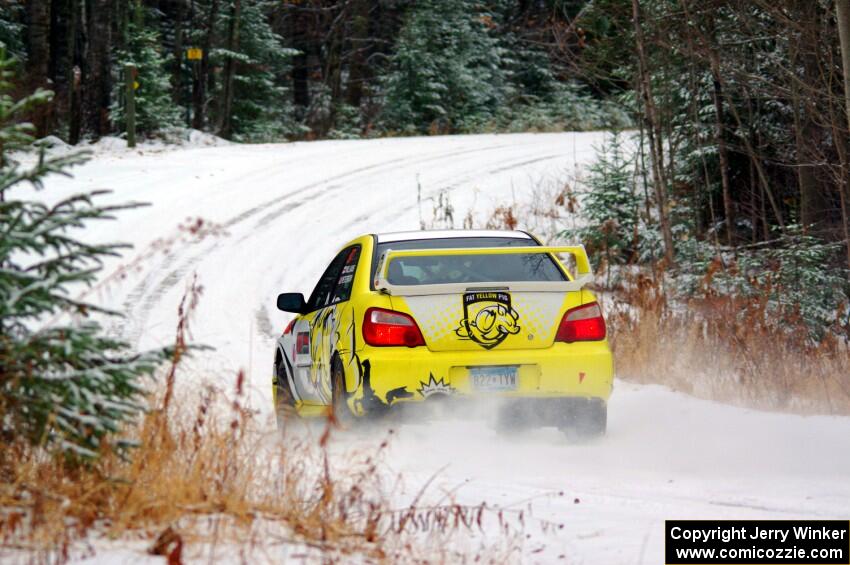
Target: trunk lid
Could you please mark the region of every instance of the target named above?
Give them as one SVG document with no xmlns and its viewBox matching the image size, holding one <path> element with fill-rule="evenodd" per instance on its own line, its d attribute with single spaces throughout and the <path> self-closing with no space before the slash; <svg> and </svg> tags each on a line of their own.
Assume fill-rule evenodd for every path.
<svg viewBox="0 0 850 565">
<path fill-rule="evenodd" d="M 375 289 L 390 295 L 394 309 L 407 310 L 416 320 L 431 351 L 463 351 L 541 349 L 552 345 L 563 314 L 568 293 L 577 292 L 592 278 L 586 252 L 582 246 L 554 247 L 534 247 L 390 250 L 380 256 L 374 282 Z M 573 278 L 555 256 L 559 253 L 568 253 L 575 257 L 578 273 Z"/>
</svg>

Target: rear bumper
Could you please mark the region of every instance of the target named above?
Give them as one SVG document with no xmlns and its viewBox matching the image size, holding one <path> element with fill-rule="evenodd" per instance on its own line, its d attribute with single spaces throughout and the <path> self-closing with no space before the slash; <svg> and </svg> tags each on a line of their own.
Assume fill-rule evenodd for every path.
<svg viewBox="0 0 850 565">
<path fill-rule="evenodd" d="M 607 401 L 613 387 L 613 365 L 611 352 L 606 341 L 568 344 L 558 342 L 548 349 L 471 352 L 432 352 L 425 348 L 364 348 L 359 355 L 361 361 L 368 361 L 368 375 L 348 374 L 348 390 L 357 390 L 352 399 L 352 406 L 356 412 L 369 412 L 381 405 L 387 407 L 401 403 L 418 402 L 435 397 L 523 399 L 561 398 L 596 399 Z M 469 368 L 484 366 L 517 366 L 516 390 L 495 391 L 482 391 L 474 388 Z"/>
</svg>

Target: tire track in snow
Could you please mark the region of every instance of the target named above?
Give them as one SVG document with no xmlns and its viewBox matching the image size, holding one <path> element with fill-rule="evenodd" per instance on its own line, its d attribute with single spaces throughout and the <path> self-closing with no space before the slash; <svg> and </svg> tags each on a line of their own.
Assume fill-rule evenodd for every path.
<svg viewBox="0 0 850 565">
<path fill-rule="evenodd" d="M 438 155 L 419 158 L 407 159 L 398 159 L 387 162 L 380 166 L 366 167 L 355 172 L 358 173 L 367 171 L 372 172 L 376 169 L 388 168 L 383 165 L 393 165 L 390 169 L 399 164 L 426 164 L 447 159 L 448 158 L 453 159 L 459 156 L 505 148 L 505 145 L 495 145 L 489 147 L 472 149 L 447 153 L 442 153 Z M 284 213 L 290 212 L 312 201 L 308 198 L 304 198 L 296 202 L 286 205 L 276 210 L 270 212 L 258 220 L 254 227 L 260 229 L 269 221 L 277 219 Z M 326 190 L 322 192 L 321 197 L 332 196 L 334 192 L 338 192 L 344 188 L 344 185 L 334 186 L 334 190 Z M 334 181 L 348 179 L 351 175 L 341 175 L 341 176 L 317 183 L 319 185 Z"/>
<path fill-rule="evenodd" d="M 151 280 L 156 278 L 172 264 L 191 251 L 191 242 L 182 246 L 180 250 L 170 253 L 162 264 L 148 272 L 142 281 L 136 284 L 122 305 L 128 317 L 133 319 L 132 329 L 128 331 L 124 328 L 116 328 L 126 340 L 135 345 L 140 339 L 149 314 L 169 290 L 178 284 L 194 266 L 211 253 L 215 246 L 207 246 L 181 262 L 178 267 L 169 272 L 147 293 Z M 333 177 L 295 189 L 231 217 L 220 225 L 226 229 L 234 227 L 250 219 L 264 209 L 271 203 L 278 203 L 306 191 L 318 188 L 327 183 L 332 181 Z M 374 168 L 390 165 L 406 159 L 398 158 L 367 167 L 362 167 L 338 176 L 355 175 Z M 284 164 L 278 164 L 251 175 L 250 178 L 260 178 L 269 176 L 271 170 L 280 168 Z M 291 209 L 299 207 L 302 203 L 292 203 Z M 242 181 L 249 180 L 245 176 Z"/>
<path fill-rule="evenodd" d="M 408 206 L 398 209 L 387 210 L 385 206 L 377 206 L 345 223 L 339 229 L 344 231 L 361 223 L 365 220 L 385 211 L 380 217 L 389 218 L 403 214 L 417 207 L 419 204 Z M 525 159 L 521 161 L 489 170 L 486 174 L 491 175 L 511 171 L 533 164 L 565 157 L 560 154 L 552 154 L 529 160 Z M 435 194 L 445 190 L 454 191 L 470 180 L 481 176 L 481 172 L 474 172 L 461 177 L 453 177 L 454 183 L 450 185 L 438 183 L 439 188 L 432 189 L 424 194 Z M 254 315 L 258 323 L 258 328 L 267 327 L 269 331 L 263 336 L 271 340 L 277 337 L 270 322 L 266 325 L 259 322 L 261 321 L 270 320 L 269 307 L 260 304 Z M 257 234 L 249 233 L 242 237 L 240 242 Z"/>
<path fill-rule="evenodd" d="M 316 201 L 310 194 L 320 191 L 319 198 L 330 197 L 345 188 L 344 184 L 334 185 L 332 190 L 328 191 L 326 184 L 348 180 L 360 175 L 386 169 L 390 170 L 401 165 L 427 164 L 471 154 L 502 149 L 510 144 L 498 144 L 485 147 L 435 153 L 423 156 L 404 156 L 347 171 L 294 189 L 233 216 L 220 225 L 226 229 L 241 225 L 272 205 L 300 196 L 299 200 L 287 204 L 259 219 L 254 228 L 235 241 L 236 245 L 270 227 L 272 220 L 279 220 L 282 214 L 289 213 L 308 203 Z M 144 292 L 150 281 L 191 251 L 191 244 L 186 244 L 170 256 L 168 261 L 154 270 L 131 291 L 124 303 L 125 312 L 133 319 L 132 330 L 123 332 L 123 337 L 134 345 L 138 344 L 150 313 L 157 306 L 164 296 L 182 280 L 191 269 L 211 253 L 226 239 L 232 237 L 226 231 L 224 236 L 215 236 L 217 240 L 180 262 L 178 266 L 166 274 L 149 294 Z M 277 169 L 283 165 L 276 165 L 249 176 L 255 178 L 269 177 L 272 169 Z M 266 337 L 275 337 L 270 333 Z M 264 315 L 269 318 L 267 310 Z"/>
</svg>

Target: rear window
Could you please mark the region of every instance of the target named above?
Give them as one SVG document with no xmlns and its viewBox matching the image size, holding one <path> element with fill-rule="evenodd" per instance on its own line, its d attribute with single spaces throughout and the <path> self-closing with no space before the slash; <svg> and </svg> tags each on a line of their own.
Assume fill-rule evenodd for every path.
<svg viewBox="0 0 850 565">
<path fill-rule="evenodd" d="M 397 258 L 391 263 L 387 277 L 390 284 L 403 285 L 451 284 L 455 283 L 540 281 L 547 282 L 568 280 L 548 254 L 518 254 L 514 255 L 489 255 L 414 257 Z M 482 237 L 471 237 L 402 241 L 377 244 L 377 258 L 388 250 L 502 247 L 517 247 L 538 246 L 537 242 L 529 239 Z M 370 280 L 374 281 L 377 261 L 373 262 Z"/>
</svg>

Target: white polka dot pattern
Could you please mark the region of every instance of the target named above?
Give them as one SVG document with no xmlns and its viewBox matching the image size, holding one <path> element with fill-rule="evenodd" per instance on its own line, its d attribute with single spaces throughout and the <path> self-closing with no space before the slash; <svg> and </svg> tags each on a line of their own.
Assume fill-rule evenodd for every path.
<svg viewBox="0 0 850 565">
<path fill-rule="evenodd" d="M 464 317 L 462 295 L 431 295 L 403 297 L 430 347 L 436 351 L 480 349 L 478 345 L 471 340 L 460 338 L 456 333 Z M 553 340 L 560 320 L 559 315 L 565 298 L 563 294 L 547 292 L 510 292 L 512 307 L 519 316 L 520 333 L 509 336 L 497 348 L 512 349 L 542 347 Z"/>
</svg>

